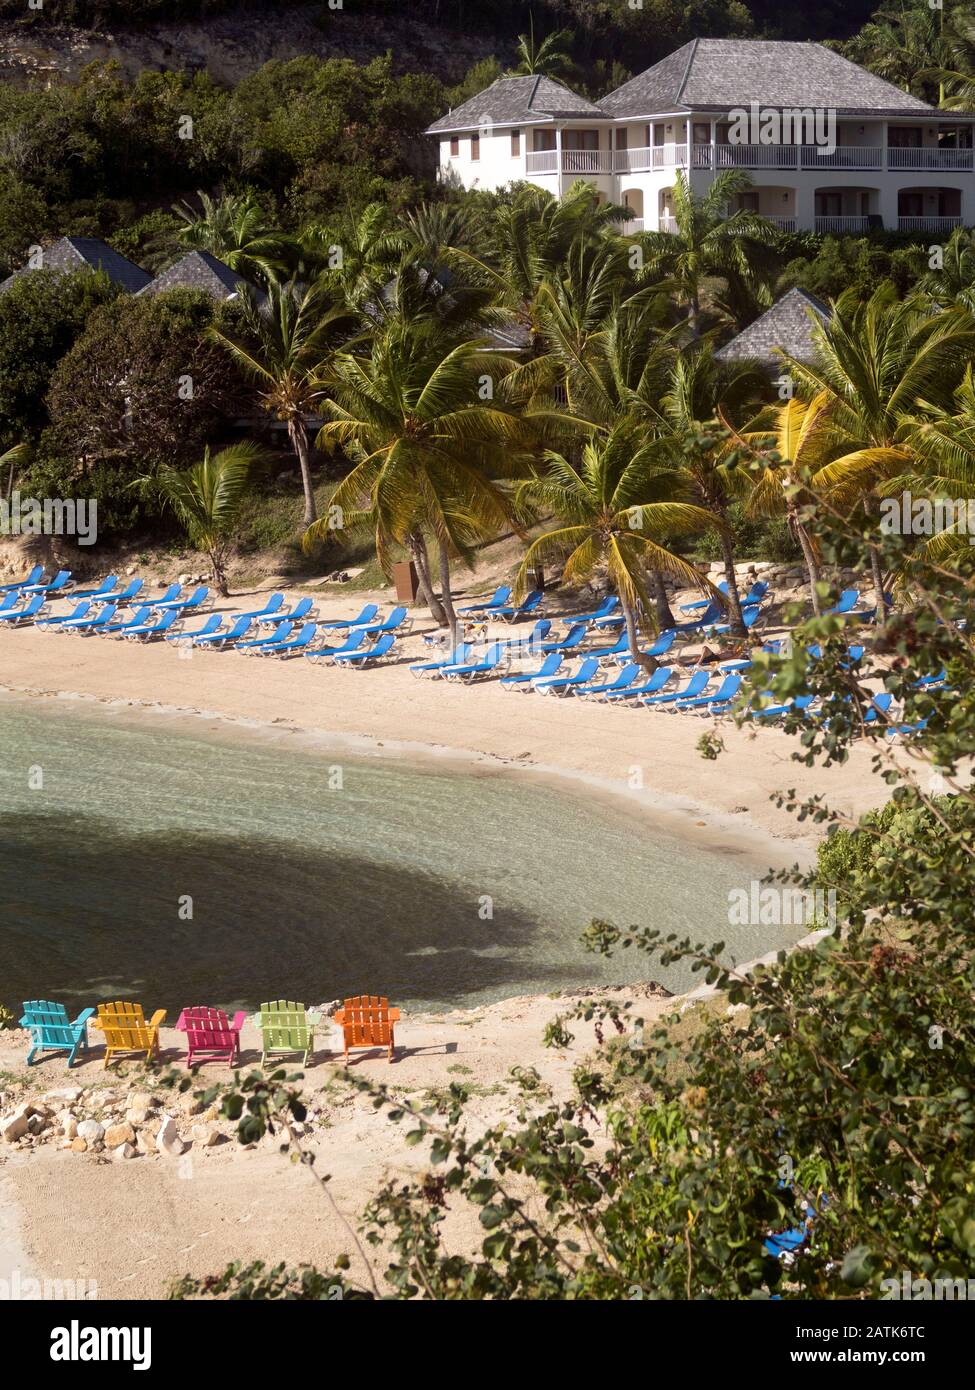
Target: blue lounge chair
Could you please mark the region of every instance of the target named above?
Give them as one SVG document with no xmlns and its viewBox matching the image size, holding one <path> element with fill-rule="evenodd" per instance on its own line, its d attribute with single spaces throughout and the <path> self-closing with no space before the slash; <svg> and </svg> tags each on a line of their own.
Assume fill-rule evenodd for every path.
<svg viewBox="0 0 975 1390">
<path fill-rule="evenodd" d="M 886 722 L 893 700 L 893 693 L 886 691 L 882 691 L 873 696 L 871 702 L 864 715 L 864 723 Z"/>
<path fill-rule="evenodd" d="M 398 606 L 393 608 L 385 620 L 381 622 L 372 622 L 362 625 L 356 629 L 374 637 L 393 632 L 403 636 L 412 628 L 413 620 L 407 616 L 407 609 L 403 606 Z"/>
<path fill-rule="evenodd" d="M 817 697 L 813 693 L 796 697 L 788 702 L 750 711 L 749 717 L 756 719 L 769 720 L 785 716 L 792 713 L 799 713 L 810 709 Z"/>
<path fill-rule="evenodd" d="M 679 700 L 695 698 L 703 693 L 711 679 L 713 672 L 699 669 L 691 675 L 684 689 L 672 692 L 656 693 L 650 696 L 642 697 L 641 703 L 648 707 L 652 707 L 673 702 Z"/>
<path fill-rule="evenodd" d="M 691 603 L 680 605 L 681 612 L 689 612 L 701 610 L 707 610 L 714 602 L 713 598 L 706 598 Z M 718 592 L 727 597 L 728 591 L 728 580 L 722 580 L 717 587 Z"/>
<path fill-rule="evenodd" d="M 45 594 L 34 594 L 23 609 L 12 609 L 0 612 L 0 620 L 6 625 L 13 627 L 31 622 L 44 606 L 45 600 Z"/>
<path fill-rule="evenodd" d="M 586 654 L 601 658 L 612 657 L 625 652 L 629 653 L 629 641 L 628 636 L 624 630 L 612 645 L 599 648 L 590 648 Z"/>
<path fill-rule="evenodd" d="M 906 737 L 918 734 L 925 729 L 929 721 L 926 717 L 912 724 L 901 724 L 887 729 L 887 736 L 892 738 L 895 737 Z"/>
<path fill-rule="evenodd" d="M 701 616 L 686 623 L 675 624 L 675 633 L 693 633 L 698 632 L 714 623 L 722 620 L 726 613 L 726 598 L 713 597 Z"/>
<path fill-rule="evenodd" d="M 44 569 L 43 565 L 36 565 L 24 579 L 0 585 L 0 593 L 5 593 L 11 591 L 20 591 L 27 587 L 41 582 L 43 577 Z"/>
<path fill-rule="evenodd" d="M 71 580 L 71 571 L 61 570 L 48 584 L 36 583 L 22 586 L 20 591 L 24 595 L 44 594 L 49 595 L 66 588 Z"/>
<path fill-rule="evenodd" d="M 434 678 L 444 667 L 464 664 L 469 661 L 473 647 L 471 643 L 463 642 L 456 647 L 447 657 L 442 657 L 434 661 L 410 664 L 410 671 L 415 677 L 420 678 L 427 676 Z"/>
<path fill-rule="evenodd" d="M 561 675 L 547 678 L 537 677 L 532 681 L 532 689 L 543 695 L 555 694 L 563 695 L 576 686 L 588 684 L 597 675 L 599 668 L 598 658 L 586 657 L 581 661 L 578 671 L 571 675 Z"/>
<path fill-rule="evenodd" d="M 270 643 L 287 641 L 294 627 L 294 623 L 287 619 L 281 619 L 273 632 L 264 634 L 242 641 L 237 641 L 234 650 L 248 654 Z"/>
<path fill-rule="evenodd" d="M 153 607 L 159 607 L 168 604 L 171 600 L 179 598 L 182 593 L 182 585 L 175 581 L 169 585 L 159 599 L 151 601 Z"/>
<path fill-rule="evenodd" d="M 340 652 L 336 653 L 334 657 L 335 664 L 354 669 L 363 669 L 381 659 L 393 646 L 396 640 L 396 634 L 392 632 L 386 632 L 379 636 L 372 648 L 360 650 Z"/>
<path fill-rule="evenodd" d="M 481 660 L 460 665 L 453 665 L 444 669 L 442 676 L 447 680 L 473 681 L 476 677 L 489 674 L 497 669 L 502 663 L 507 661 L 508 654 L 505 643 L 499 641 L 490 646 Z"/>
<path fill-rule="evenodd" d="M 285 597 L 284 592 L 274 592 L 262 608 L 238 614 L 239 619 L 245 617 L 250 620 L 256 620 L 276 615 L 279 617 L 283 616 L 280 611 L 284 605 Z"/>
<path fill-rule="evenodd" d="M 652 696 L 660 692 L 670 680 L 674 674 L 676 668 L 660 667 L 650 675 L 649 681 L 641 686 L 631 686 L 608 693 L 603 698 L 604 702 L 613 702 L 622 701 L 643 695 Z"/>
<path fill-rule="evenodd" d="M 148 621 L 152 610 L 148 604 L 140 607 L 132 614 L 124 619 L 117 618 L 100 629 L 100 635 L 109 634 L 115 636 L 122 634 L 128 629 L 142 625 Z"/>
<path fill-rule="evenodd" d="M 158 620 L 151 620 L 142 624 L 124 628 L 122 632 L 124 639 L 148 642 L 164 635 L 181 615 L 180 611 L 171 609 L 164 612 Z"/>
<path fill-rule="evenodd" d="M 511 587 L 502 585 L 497 588 L 494 594 L 490 599 L 483 602 L 478 602 L 458 609 L 458 614 L 473 613 L 489 614 L 507 605 L 512 592 Z"/>
<path fill-rule="evenodd" d="M 214 635 L 219 632 L 222 626 L 223 618 L 218 614 L 211 614 L 206 620 L 203 626 L 190 632 L 180 632 L 169 634 L 165 640 L 169 642 L 191 645 L 198 638 Z"/>
<path fill-rule="evenodd" d="M 512 623 L 535 613 L 543 602 L 544 594 L 542 590 L 532 590 L 518 607 L 514 607 L 506 604 L 490 610 L 490 615 L 495 616 L 508 623 Z"/>
<path fill-rule="evenodd" d="M 359 628 L 347 634 L 344 642 L 332 646 L 324 645 L 312 651 L 305 651 L 305 658 L 314 663 L 321 661 L 331 661 L 338 655 L 364 650 L 369 639 L 369 635 L 365 629 Z"/>
<path fill-rule="evenodd" d="M 947 677 L 946 669 L 943 666 L 940 671 L 935 674 L 921 677 L 914 682 L 914 688 L 918 690 L 924 690 L 938 687 L 944 684 Z"/>
<path fill-rule="evenodd" d="M 713 694 L 703 694 L 695 697 L 679 699 L 670 705 L 671 712 L 692 710 L 709 714 L 722 712 L 730 706 L 738 695 L 742 684 L 742 676 L 738 673 L 728 673 L 720 686 Z"/>
<path fill-rule="evenodd" d="M 91 605 L 90 600 L 83 600 L 69 613 L 38 620 L 36 626 L 43 631 L 49 631 L 75 619 L 82 619 L 90 611 Z"/>
<path fill-rule="evenodd" d="M 754 582 L 748 593 L 740 601 L 743 606 L 762 602 L 768 594 L 769 586 L 767 582 L 759 580 Z M 688 612 L 708 608 L 712 600 L 704 599 L 693 603 L 681 605 L 681 611 Z M 718 592 L 727 598 L 729 588 L 728 581 L 724 580 L 719 583 L 717 587 Z"/>
<path fill-rule="evenodd" d="M 365 626 L 373 622 L 378 612 L 378 606 L 374 604 L 367 604 L 363 608 L 357 618 L 348 620 L 329 620 L 320 624 L 322 631 L 350 630 Z"/>
<path fill-rule="evenodd" d="M 822 616 L 839 616 L 846 615 L 852 612 L 860 600 L 860 591 L 856 589 L 847 589 L 842 592 L 836 605 L 825 612 Z"/>
<path fill-rule="evenodd" d="M 542 643 L 539 649 L 541 654 L 547 654 L 553 652 L 563 653 L 579 646 L 586 637 L 588 630 L 588 623 L 582 622 L 575 624 L 568 630 L 563 638 Z"/>
<path fill-rule="evenodd" d="M 516 674 L 503 677 L 500 682 L 501 689 L 509 691 L 513 690 L 524 692 L 531 689 L 531 682 L 537 679 L 543 679 L 556 675 L 563 659 L 561 655 L 552 652 L 545 659 L 542 665 L 537 671 Z"/>
<path fill-rule="evenodd" d="M 184 616 L 191 611 L 202 608 L 209 596 L 209 586 L 200 586 L 187 598 L 179 597 L 164 601 L 153 602 L 152 606 L 156 611 L 164 614 L 171 612 Z"/>
<path fill-rule="evenodd" d="M 274 624 L 284 620 L 293 622 L 302 620 L 309 616 L 314 617 L 313 608 L 314 600 L 306 596 L 299 599 L 291 612 L 272 611 L 263 615 L 253 615 L 256 622 L 261 623 Z"/>
<path fill-rule="evenodd" d="M 85 590 L 73 590 L 70 596 L 72 600 L 90 599 L 97 598 L 103 595 L 111 595 L 119 581 L 117 575 L 108 575 L 96 588 Z"/>
<path fill-rule="evenodd" d="M 608 618 L 616 613 L 619 605 L 619 598 L 615 596 L 608 596 L 598 608 L 588 613 L 568 615 L 562 620 L 569 625 L 583 622 L 588 623 Z"/>
<path fill-rule="evenodd" d="M 221 650 L 240 641 L 244 638 L 252 626 L 253 619 L 248 615 L 240 615 L 235 620 L 231 627 L 225 632 L 218 630 L 200 635 L 193 638 L 193 645 L 206 650 Z"/>
<path fill-rule="evenodd" d="M 100 604 L 113 603 L 120 606 L 132 602 L 141 592 L 144 586 L 144 580 L 137 577 L 129 581 L 125 588 L 112 593 L 98 594 L 92 595 L 92 601 Z M 78 596 L 72 594 L 72 598 Z"/>
<path fill-rule="evenodd" d="M 26 1063 L 31 1066 L 40 1051 L 66 1051 L 68 1055 L 67 1066 L 74 1064 L 78 1052 L 88 1052 L 87 1020 L 96 1014 L 93 1008 L 84 1009 L 73 1021 L 69 1020 L 65 1005 L 45 1000 L 25 1002 L 23 1015 L 19 1021 L 19 1026 L 30 1031 L 31 1044 Z"/>
<path fill-rule="evenodd" d="M 537 652 L 541 650 L 541 645 L 547 636 L 551 628 L 551 620 L 547 619 L 538 620 L 531 632 L 525 637 L 508 639 L 504 644 L 510 655 L 517 655 L 523 652 Z"/>
<path fill-rule="evenodd" d="M 256 654 L 260 656 L 272 656 L 288 659 L 302 653 L 316 637 L 318 626 L 314 621 L 303 625 L 295 636 L 284 642 L 272 642 L 257 650 Z"/>
<path fill-rule="evenodd" d="M 666 655 L 676 639 L 676 631 L 671 628 L 660 633 L 643 655 L 654 658 Z M 590 649 L 588 654 L 595 655 L 600 654 L 604 656 L 609 655 L 617 664 L 624 665 L 630 658 L 630 652 L 628 642 L 621 637 L 612 653 L 604 650 L 601 654 L 598 649 Z"/>
<path fill-rule="evenodd" d="M 750 630 L 759 620 L 762 610 L 756 605 L 742 608 L 742 621 L 746 631 Z M 731 632 L 733 626 L 730 621 L 711 625 L 707 630 L 709 636 L 716 636 Z"/>
<path fill-rule="evenodd" d="M 644 668 L 638 663 L 634 662 L 624 666 L 612 681 L 591 685 L 575 687 L 572 692 L 577 696 L 586 699 L 603 699 L 608 694 L 615 691 L 620 691 L 635 683 L 638 678 L 644 673 Z"/>
<path fill-rule="evenodd" d="M 2 599 L 0 599 L 0 611 L 8 611 L 16 606 L 20 599 L 20 594 L 16 589 L 12 589 L 5 593 Z"/>
<path fill-rule="evenodd" d="M 97 614 L 83 617 L 68 622 L 62 625 L 57 631 L 78 633 L 82 636 L 88 636 L 94 633 L 96 634 L 113 620 L 117 611 L 116 605 L 110 604 L 103 607 Z"/>
</svg>

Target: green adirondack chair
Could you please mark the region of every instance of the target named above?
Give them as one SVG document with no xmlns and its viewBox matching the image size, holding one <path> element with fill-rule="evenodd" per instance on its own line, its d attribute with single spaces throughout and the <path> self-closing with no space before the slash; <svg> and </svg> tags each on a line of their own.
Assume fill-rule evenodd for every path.
<svg viewBox="0 0 975 1390">
<path fill-rule="evenodd" d="M 314 1022 L 302 1003 L 291 1001 L 272 1001 L 261 1004 L 259 1014 L 262 1037 L 262 1065 L 266 1065 L 269 1058 L 297 1053 L 303 1055 L 303 1065 L 308 1065 L 312 1054 L 314 1039 Z"/>
</svg>

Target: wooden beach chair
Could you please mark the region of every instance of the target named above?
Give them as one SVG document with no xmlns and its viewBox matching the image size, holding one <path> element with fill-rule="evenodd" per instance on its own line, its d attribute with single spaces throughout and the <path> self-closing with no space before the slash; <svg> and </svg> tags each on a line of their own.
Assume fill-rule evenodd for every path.
<svg viewBox="0 0 975 1390">
<path fill-rule="evenodd" d="M 400 1019 L 400 1009 L 389 1007 L 387 998 L 371 996 L 358 996 L 345 999 L 343 1008 L 334 1015 L 334 1022 L 343 1029 L 345 1061 L 348 1065 L 350 1049 L 386 1047 L 389 1061 L 393 1061 L 394 1047 L 394 1023 Z"/>
<path fill-rule="evenodd" d="M 147 1061 L 159 1057 L 159 1029 L 166 1016 L 166 1010 L 158 1009 L 147 1025 L 141 1004 L 123 1000 L 99 1005 L 94 1026 L 104 1032 L 106 1046 L 105 1063 L 107 1067 L 115 1055 L 145 1052 Z"/>
<path fill-rule="evenodd" d="M 260 1024 L 262 1032 L 262 1067 L 271 1057 L 298 1054 L 302 1054 L 303 1065 L 307 1066 L 312 1055 L 314 1040 L 314 1025 L 309 1017 L 303 1004 L 295 1001 L 271 1001 L 260 1004 Z"/>
<path fill-rule="evenodd" d="M 74 1021 L 69 1020 L 65 1005 L 49 1001 L 25 1001 L 23 1015 L 19 1021 L 19 1026 L 31 1032 L 31 1047 L 27 1057 L 27 1064 L 32 1065 L 39 1051 L 68 1051 L 68 1067 L 72 1065 L 79 1051 L 88 1052 L 87 1021 L 96 1011 L 92 1008 L 84 1009 Z"/>
<path fill-rule="evenodd" d="M 187 1066 L 191 1067 L 195 1060 L 225 1061 L 231 1066 L 240 1060 L 240 1030 L 246 1018 L 245 1011 L 238 1011 L 231 1023 L 223 1010 L 206 1006 L 195 1006 L 182 1010 L 175 1027 L 187 1034 Z"/>
</svg>

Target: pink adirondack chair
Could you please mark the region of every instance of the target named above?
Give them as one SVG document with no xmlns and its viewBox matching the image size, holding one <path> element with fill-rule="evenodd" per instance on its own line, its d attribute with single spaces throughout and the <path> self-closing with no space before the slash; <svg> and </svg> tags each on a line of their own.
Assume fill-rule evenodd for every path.
<svg viewBox="0 0 975 1390">
<path fill-rule="evenodd" d="M 245 1011 L 238 1011 L 231 1023 L 224 1011 L 213 1007 L 195 1006 L 183 1010 L 175 1027 L 187 1033 L 187 1066 L 191 1067 L 195 1060 L 226 1061 L 230 1067 L 240 1060 L 240 1030 L 246 1018 Z"/>
</svg>

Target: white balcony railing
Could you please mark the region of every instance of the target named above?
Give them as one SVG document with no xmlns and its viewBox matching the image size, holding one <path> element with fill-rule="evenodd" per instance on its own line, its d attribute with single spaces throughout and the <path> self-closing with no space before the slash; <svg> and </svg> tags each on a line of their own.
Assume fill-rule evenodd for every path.
<svg viewBox="0 0 975 1390">
<path fill-rule="evenodd" d="M 780 145 L 754 145 L 720 144 L 715 146 L 718 168 L 777 168 L 796 169 L 798 146 Z"/>
<path fill-rule="evenodd" d="M 793 217 L 765 214 L 759 213 L 765 220 L 771 223 L 780 230 L 788 232 L 793 232 L 797 231 L 797 219 Z"/>
<path fill-rule="evenodd" d="M 645 222 L 643 218 L 630 218 L 623 224 L 622 231 L 624 235 L 633 235 L 636 233 L 644 231 L 645 227 Z"/>
<path fill-rule="evenodd" d="M 962 225 L 962 218 L 958 216 L 913 216 L 909 217 L 898 217 L 897 222 L 898 230 L 908 232 L 919 231 L 941 233 L 948 233 L 954 228 Z"/>
<path fill-rule="evenodd" d="M 887 151 L 889 169 L 924 170 L 972 170 L 975 153 L 972 149 L 939 148 L 935 147 L 901 148 L 890 147 Z"/>
<path fill-rule="evenodd" d="M 801 166 L 804 170 L 813 169 L 882 169 L 884 150 L 879 146 L 837 146 L 831 152 L 822 146 L 801 146 L 800 150 L 801 156 Z"/>
<path fill-rule="evenodd" d="M 611 173 L 613 156 L 607 151 L 563 149 L 561 153 L 561 164 L 562 172 L 568 174 L 590 174 Z M 528 151 L 526 157 L 526 173 L 531 174 L 556 174 L 558 170 L 558 152 L 554 150 L 547 151 Z"/>
<path fill-rule="evenodd" d="M 851 216 L 817 216 L 815 218 L 815 231 L 820 234 L 857 232 L 866 230 L 868 226 L 868 219 L 867 215 Z"/>
<path fill-rule="evenodd" d="M 558 160 L 556 150 L 549 151 L 529 151 L 526 155 L 526 173 L 531 174 L 554 174 L 558 172 Z"/>
<path fill-rule="evenodd" d="M 669 233 L 676 234 L 678 228 L 676 218 L 661 215 L 658 219 L 658 230 Z"/>
<path fill-rule="evenodd" d="M 650 147 L 640 147 L 631 149 L 617 149 L 614 153 L 614 171 L 622 173 L 650 170 L 651 166 L 652 151 Z"/>
</svg>

